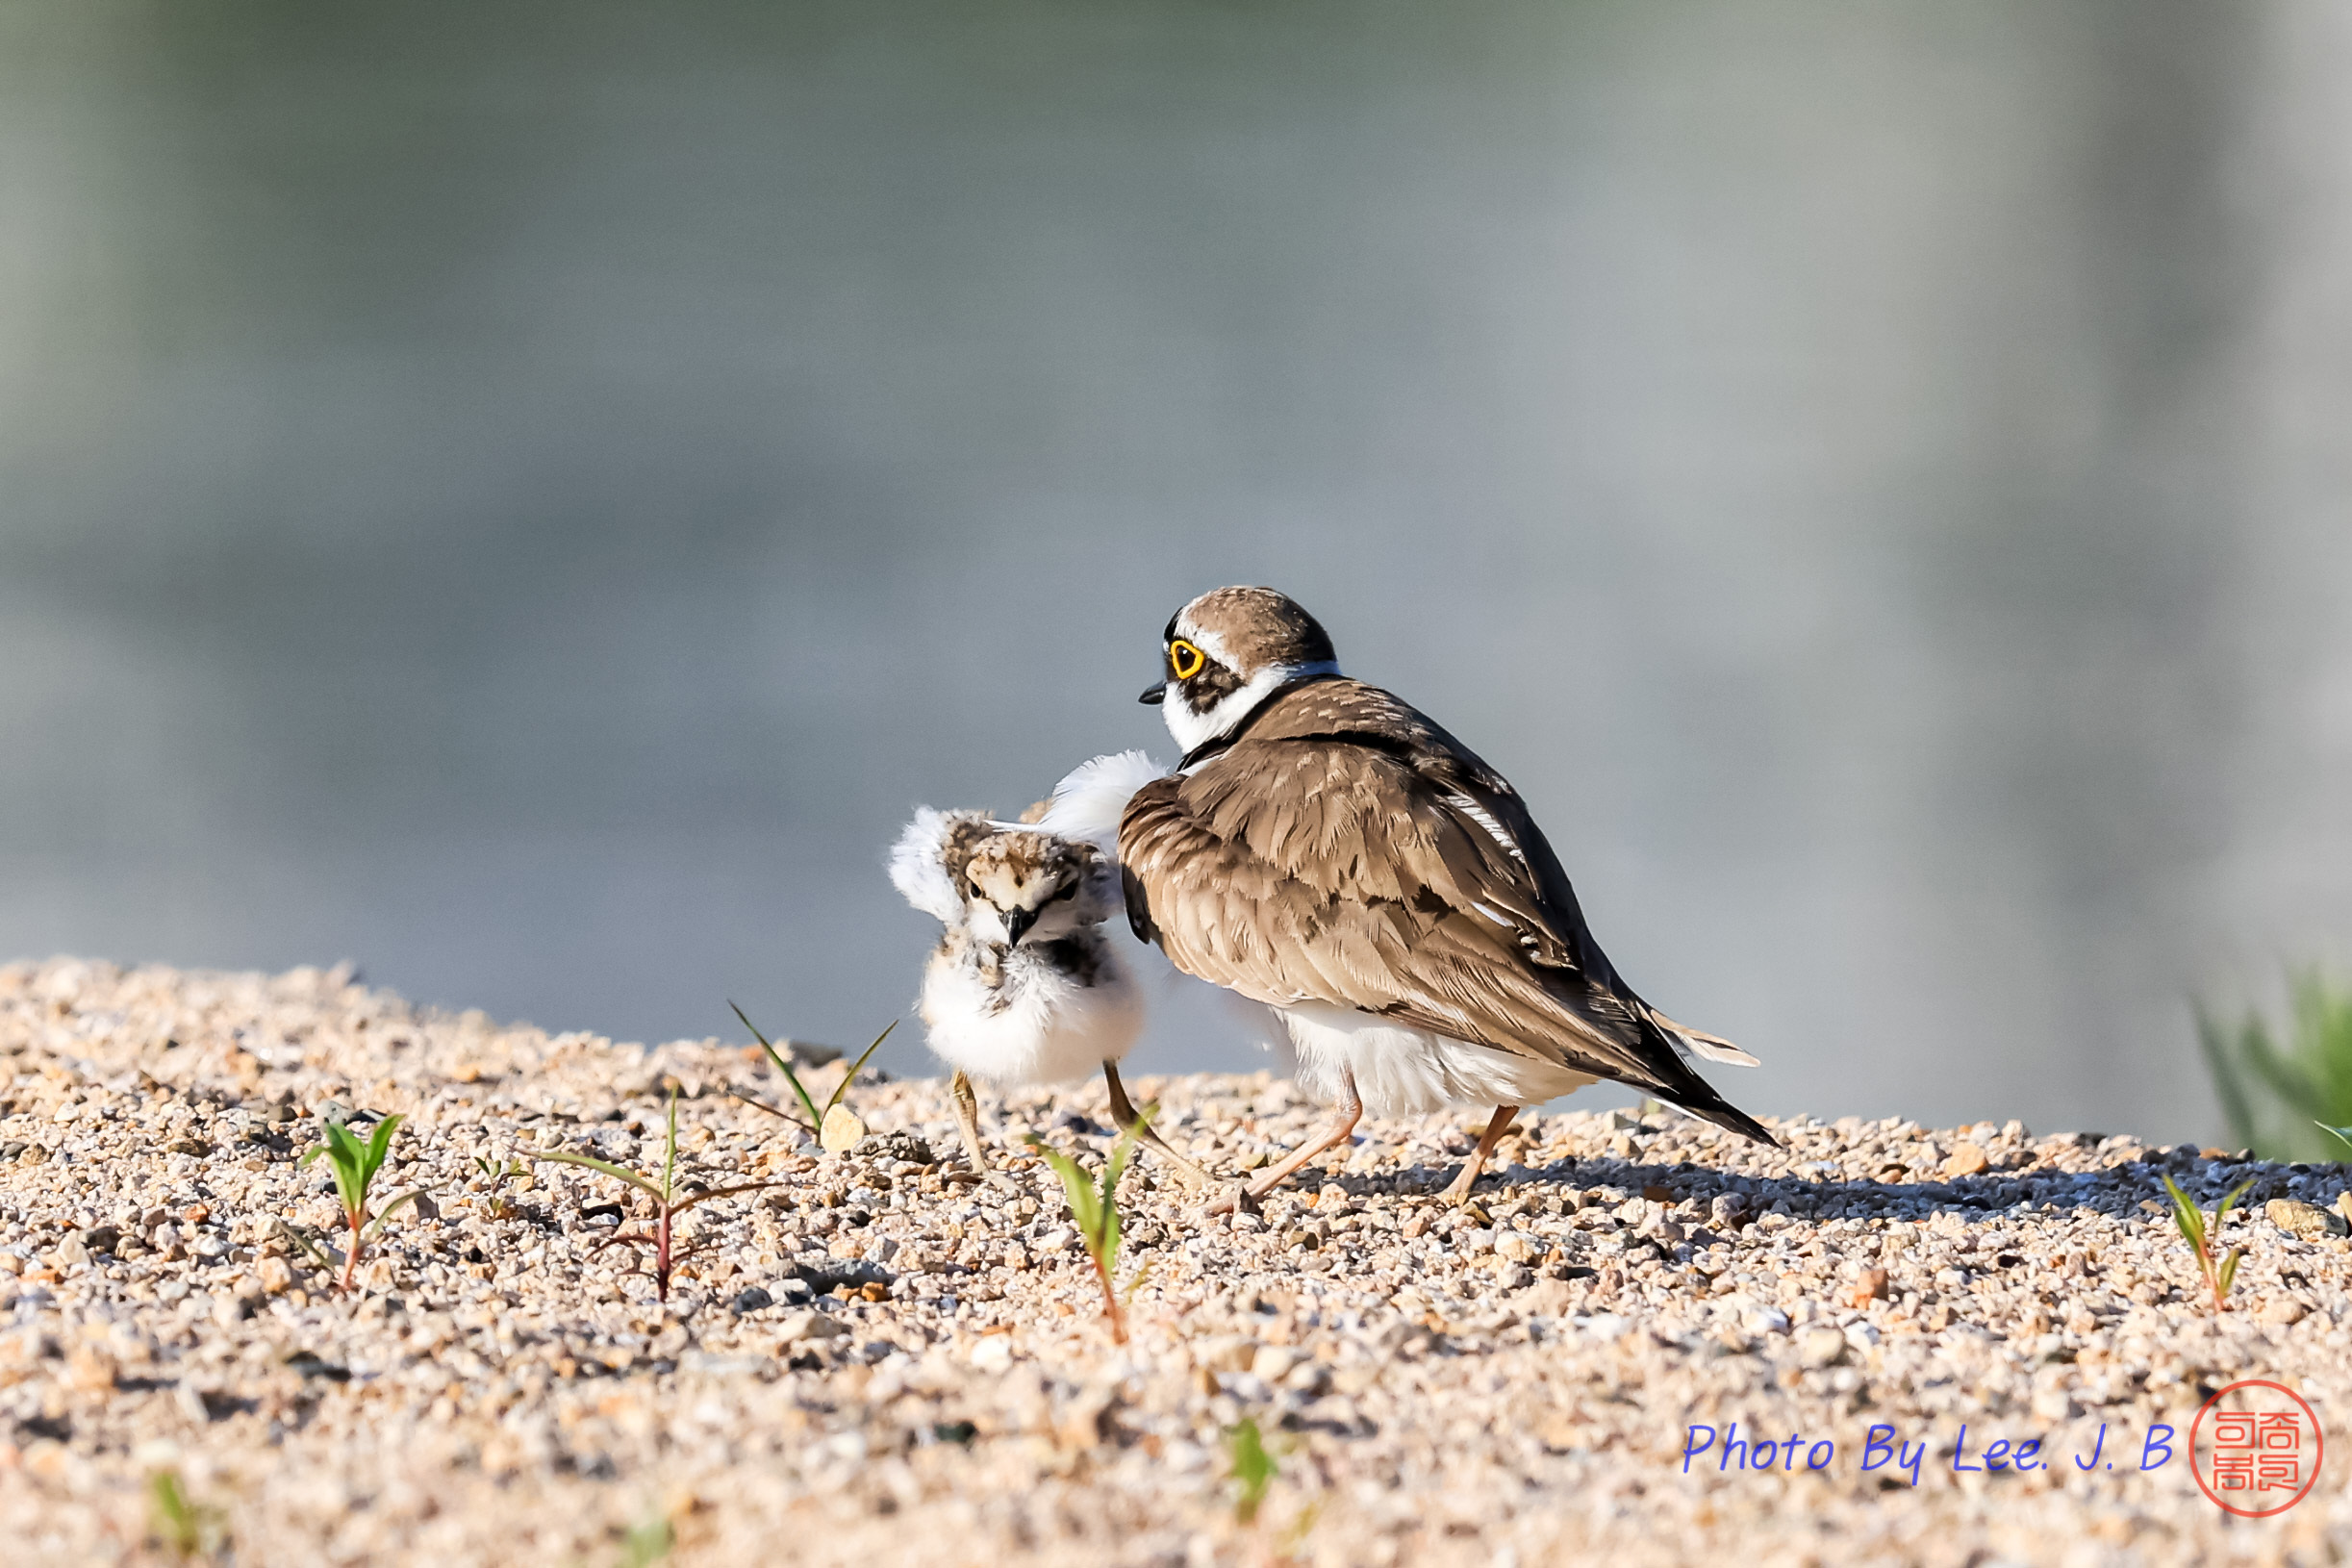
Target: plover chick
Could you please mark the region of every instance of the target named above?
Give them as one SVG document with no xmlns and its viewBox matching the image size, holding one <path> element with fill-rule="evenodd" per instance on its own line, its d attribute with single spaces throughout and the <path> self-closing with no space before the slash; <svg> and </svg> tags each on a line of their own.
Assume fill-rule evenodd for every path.
<svg viewBox="0 0 2352 1568">
<path fill-rule="evenodd" d="M 1004 823 L 977 811 L 919 810 L 890 852 L 890 878 L 911 904 L 942 921 L 944 931 L 924 969 L 918 1007 L 932 1050 L 954 1069 L 950 1088 L 959 1127 L 977 1169 L 990 1168 L 979 1136 L 974 1078 L 998 1088 L 1072 1081 L 1103 1071 L 1114 1122 L 1124 1129 L 1140 1125 L 1117 1069 L 1142 1030 L 1146 1009 L 1135 977 L 1101 923 L 1124 907 L 1116 861 L 1093 840 L 1109 833 L 1132 783 L 1158 771 L 1135 759 L 1100 759 L 1068 778 L 1036 824 Z M 1208 1174 L 1144 1125 L 1139 1136 L 1190 1180 L 1207 1184 Z"/>
</svg>

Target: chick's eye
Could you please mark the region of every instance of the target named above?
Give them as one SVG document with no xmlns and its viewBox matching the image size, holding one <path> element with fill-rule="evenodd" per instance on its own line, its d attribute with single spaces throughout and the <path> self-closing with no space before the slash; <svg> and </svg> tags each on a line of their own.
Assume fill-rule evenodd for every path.
<svg viewBox="0 0 2352 1568">
<path fill-rule="evenodd" d="M 1176 639 L 1169 645 L 1169 658 L 1172 670 L 1178 680 L 1188 679 L 1200 672 L 1206 661 L 1205 654 L 1194 645 L 1182 639 Z"/>
<path fill-rule="evenodd" d="M 1077 890 L 1077 885 L 1075 881 L 1064 885 L 1050 897 L 1048 902 L 1061 901 L 1073 898 Z"/>
</svg>

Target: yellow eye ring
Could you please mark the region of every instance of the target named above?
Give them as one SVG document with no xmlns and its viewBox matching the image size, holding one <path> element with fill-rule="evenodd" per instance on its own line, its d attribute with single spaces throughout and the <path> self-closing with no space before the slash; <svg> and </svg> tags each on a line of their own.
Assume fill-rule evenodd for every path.
<svg viewBox="0 0 2352 1568">
<path fill-rule="evenodd" d="M 1185 640 L 1177 639 L 1169 644 L 1169 664 L 1176 679 L 1185 681 L 1200 672 L 1206 663 L 1206 656 L 1199 647 Z"/>
</svg>

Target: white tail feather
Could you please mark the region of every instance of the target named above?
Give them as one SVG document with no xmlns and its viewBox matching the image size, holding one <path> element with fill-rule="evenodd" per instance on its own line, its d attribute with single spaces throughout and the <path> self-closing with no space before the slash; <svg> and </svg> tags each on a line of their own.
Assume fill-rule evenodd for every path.
<svg viewBox="0 0 2352 1568">
<path fill-rule="evenodd" d="M 1047 812 L 1033 826 L 1038 830 L 1091 843 L 1108 858 L 1116 862 L 1119 822 L 1127 801 L 1139 789 L 1164 775 L 1166 771 L 1139 749 L 1096 757 L 1075 769 L 1054 787 Z"/>
<path fill-rule="evenodd" d="M 1702 1058 L 1725 1064 L 1750 1067 L 1760 1066 L 1759 1060 L 1729 1040 L 1684 1026 L 1652 1008 L 1652 1018 L 1689 1051 Z"/>
</svg>

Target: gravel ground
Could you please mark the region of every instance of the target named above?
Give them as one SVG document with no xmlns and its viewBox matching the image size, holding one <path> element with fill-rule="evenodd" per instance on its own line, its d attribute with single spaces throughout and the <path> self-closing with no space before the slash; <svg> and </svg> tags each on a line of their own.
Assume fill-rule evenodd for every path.
<svg viewBox="0 0 2352 1568">
<path fill-rule="evenodd" d="M 937 1083 L 859 1084 L 850 1099 L 874 1132 L 837 1156 L 727 1092 L 779 1095 L 758 1054 L 710 1041 L 641 1048 L 420 1010 L 338 973 L 199 974 L 63 960 L 0 970 L 0 1520 L 13 1562 L 162 1561 L 149 1486 L 167 1474 L 189 1501 L 188 1533 L 221 1561 L 516 1564 L 699 1563 L 1468 1564 L 1752 1562 L 2102 1563 L 2339 1561 L 2352 1527 L 2334 1476 L 2278 1520 L 2233 1522 L 2198 1492 L 2185 1462 L 2137 1469 L 2151 1426 L 2180 1429 L 2212 1386 L 2255 1374 L 2299 1388 L 2328 1425 L 2352 1407 L 2352 1305 L 2343 1290 L 2342 1167 L 2286 1168 L 2098 1135 L 1789 1120 L 1773 1152 L 1671 1115 L 1548 1114 L 1514 1135 L 1468 1211 L 1433 1203 L 1478 1118 L 1381 1125 L 1255 1217 L 1207 1223 L 1145 1162 L 1129 1179 L 1132 1343 L 1115 1346 L 1051 1176 L 1034 1163 L 981 1183 L 961 1164 Z M 684 1226 L 703 1240 L 663 1306 L 610 1234 L 619 1183 L 527 1156 L 555 1148 L 657 1162 L 666 1086 L 678 1090 L 683 1179 L 776 1185 L 698 1207 Z M 392 1220 L 349 1294 L 295 1240 L 340 1225 L 324 1167 L 297 1165 L 325 1113 L 406 1115 L 381 1191 L 430 1184 L 429 1201 Z M 1230 1171 L 1294 1144 L 1319 1113 L 1264 1075 L 1140 1080 L 1172 1141 Z M 2164 1171 L 2206 1199 L 2253 1177 L 2235 1310 L 2216 1319 L 2158 1200 Z M 999 1106 L 1002 1125 L 1097 1155 L 1106 1141 L 1100 1085 Z M 1692 1427 L 1802 1444 L 1795 1472 L 1682 1464 Z M 1239 1519 L 1227 1432 L 1253 1419 L 1279 1465 L 1253 1523 Z M 1962 1424 L 1972 1463 L 1991 1439 L 2042 1439 L 2048 1469 L 1956 1472 Z M 1863 1468 L 1870 1427 L 1889 1427 L 1922 1462 Z M 2105 1423 L 2111 1470 L 2075 1468 Z"/>
</svg>

